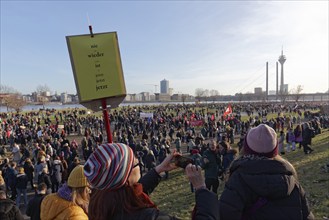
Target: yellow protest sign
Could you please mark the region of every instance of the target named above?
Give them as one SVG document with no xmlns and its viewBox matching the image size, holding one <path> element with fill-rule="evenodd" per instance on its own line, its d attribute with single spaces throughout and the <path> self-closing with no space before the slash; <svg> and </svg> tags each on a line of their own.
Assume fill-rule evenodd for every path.
<svg viewBox="0 0 329 220">
<path fill-rule="evenodd" d="M 100 100 L 105 98 L 110 102 L 111 106 L 118 105 L 123 100 L 126 95 L 126 91 L 122 67 L 118 42 L 117 33 L 115 32 L 109 32 L 107 33 L 100 33 L 94 34 L 92 38 L 91 35 L 83 35 L 67 36 L 66 38 L 76 86 L 80 103 L 91 109 L 96 110 L 101 106 Z M 111 99 L 116 101 L 111 103 Z"/>
</svg>

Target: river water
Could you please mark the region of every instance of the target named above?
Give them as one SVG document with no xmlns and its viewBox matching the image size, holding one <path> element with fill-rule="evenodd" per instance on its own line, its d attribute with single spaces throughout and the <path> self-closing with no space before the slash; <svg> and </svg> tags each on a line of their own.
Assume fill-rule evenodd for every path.
<svg viewBox="0 0 329 220">
<path fill-rule="evenodd" d="M 85 107 L 79 104 L 58 104 L 60 103 L 54 104 L 48 104 L 50 103 L 44 105 L 44 106 L 47 109 L 57 109 L 55 110 L 64 109 L 84 108 L 86 108 Z M 148 102 L 144 103 L 123 103 L 118 106 L 132 106 L 151 105 L 157 105 L 176 104 L 184 104 L 181 102 Z M 43 105 L 27 105 L 22 108 L 22 111 L 33 111 L 43 109 L 43 106 Z M 6 106 L 0 105 L 0 112 L 8 112 Z M 185 102 L 185 104 L 193 104 L 196 102 Z M 13 109 L 9 109 L 9 112 L 14 112 L 14 110 Z"/>
</svg>

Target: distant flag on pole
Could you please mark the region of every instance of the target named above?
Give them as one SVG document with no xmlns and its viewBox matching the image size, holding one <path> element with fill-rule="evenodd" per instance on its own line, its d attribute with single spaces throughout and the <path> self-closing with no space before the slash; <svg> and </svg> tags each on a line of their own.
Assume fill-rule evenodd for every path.
<svg viewBox="0 0 329 220">
<path fill-rule="evenodd" d="M 233 113 L 232 109 L 231 104 L 229 104 L 225 111 L 223 115 L 225 117 L 228 115 Z"/>
</svg>

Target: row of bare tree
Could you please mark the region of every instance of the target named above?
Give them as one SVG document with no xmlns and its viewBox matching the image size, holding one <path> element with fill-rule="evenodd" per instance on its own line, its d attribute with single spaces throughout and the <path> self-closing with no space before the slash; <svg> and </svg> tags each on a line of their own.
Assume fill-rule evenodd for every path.
<svg viewBox="0 0 329 220">
<path fill-rule="evenodd" d="M 17 112 L 20 112 L 22 109 L 27 103 L 23 98 L 22 94 L 15 89 L 9 86 L 4 85 L 0 85 L 0 104 L 1 104 L 7 107 L 7 111 L 9 111 L 9 109 L 13 109 Z M 35 92 L 38 94 L 42 94 L 44 92 L 50 91 L 49 87 L 46 85 L 38 85 Z M 42 103 L 43 105 L 46 103 Z"/>
</svg>

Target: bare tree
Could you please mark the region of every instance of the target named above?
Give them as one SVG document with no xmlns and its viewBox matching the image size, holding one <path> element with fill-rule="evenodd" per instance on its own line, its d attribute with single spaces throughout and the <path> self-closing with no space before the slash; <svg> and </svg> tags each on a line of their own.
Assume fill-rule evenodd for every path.
<svg viewBox="0 0 329 220">
<path fill-rule="evenodd" d="M 4 85 L 0 85 L 0 94 L 9 94 L 18 93 L 18 91 L 13 88 L 9 86 Z"/>
<path fill-rule="evenodd" d="M 219 94 L 218 90 L 213 89 L 209 91 L 209 94 L 213 102 L 215 102 L 215 101 L 219 95 Z"/>
<path fill-rule="evenodd" d="M 282 103 L 285 103 L 286 100 L 289 94 L 290 93 L 286 90 L 280 90 L 278 94 L 280 98 Z"/>
<path fill-rule="evenodd" d="M 41 95 L 43 95 L 43 93 L 48 92 L 50 92 L 51 91 L 49 87 L 45 84 L 46 85 L 38 85 L 36 89 L 36 92 Z"/>
<path fill-rule="evenodd" d="M 38 94 L 38 98 L 39 97 L 37 101 L 40 102 L 43 106 L 43 110 L 45 107 L 45 102 L 46 104 L 49 100 L 50 99 L 46 96 L 46 92 L 50 92 L 50 88 L 45 84 L 46 85 L 38 85 L 36 89 L 36 93 Z"/>
<path fill-rule="evenodd" d="M 303 89 L 303 86 L 299 85 L 294 89 L 292 89 L 291 94 L 293 94 L 295 98 L 295 101 L 298 102 L 299 100 L 303 95 L 301 93 Z"/>
<path fill-rule="evenodd" d="M 8 111 L 10 107 L 10 109 L 14 109 L 18 114 L 27 103 L 23 100 L 22 96 L 18 93 L 14 93 L 16 94 L 11 94 L 8 96 L 4 98 L 4 103 L 5 103 L 7 107 L 7 111 Z"/>
<path fill-rule="evenodd" d="M 9 111 L 9 109 L 13 109 L 17 112 L 20 112 L 22 109 L 26 104 L 26 103 L 23 99 L 21 94 L 15 89 L 9 86 L 4 85 L 0 85 L 0 94 L 1 94 L 0 98 L 0 102 L 4 104 L 7 108 L 7 111 Z"/>
<path fill-rule="evenodd" d="M 195 91 L 195 93 L 196 99 L 200 101 L 202 97 L 203 97 L 205 93 L 204 89 L 200 88 L 197 88 Z"/>
</svg>

